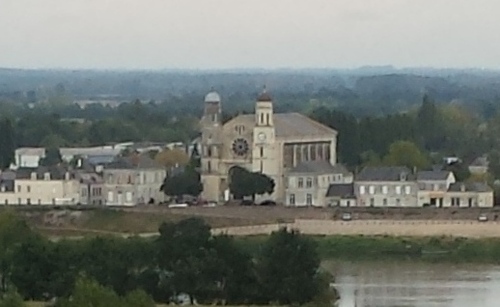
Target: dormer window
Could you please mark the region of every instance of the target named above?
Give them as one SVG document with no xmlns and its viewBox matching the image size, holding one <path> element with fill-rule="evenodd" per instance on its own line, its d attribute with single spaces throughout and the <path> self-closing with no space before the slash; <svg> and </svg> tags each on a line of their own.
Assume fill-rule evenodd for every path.
<svg viewBox="0 0 500 307">
<path fill-rule="evenodd" d="M 400 176 L 400 181 L 406 181 L 407 179 L 407 174 L 405 173 L 401 173 Z"/>
</svg>

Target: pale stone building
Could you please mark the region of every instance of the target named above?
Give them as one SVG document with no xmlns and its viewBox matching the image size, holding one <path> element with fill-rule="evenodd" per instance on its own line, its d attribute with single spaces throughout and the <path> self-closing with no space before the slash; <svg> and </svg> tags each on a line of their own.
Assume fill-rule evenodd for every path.
<svg viewBox="0 0 500 307">
<path fill-rule="evenodd" d="M 456 182 L 453 172 L 447 171 L 421 171 L 417 173 L 418 191 L 418 201 L 419 205 L 425 205 L 425 204 L 438 207 L 443 207 L 449 187 Z"/>
<path fill-rule="evenodd" d="M 229 199 L 229 170 L 235 166 L 240 166 L 254 172 L 261 172 L 271 177 L 275 182 L 275 192 L 271 195 L 264 195 L 265 198 L 284 203 L 286 199 L 286 185 L 288 172 L 302 162 L 313 161 L 326 161 L 332 165 L 336 165 L 336 152 L 337 132 L 299 113 L 290 113 L 274 114 L 273 109 L 273 102 L 268 93 L 264 90 L 255 103 L 255 114 L 240 115 L 230 120 L 226 123 L 222 123 L 222 109 L 220 96 L 216 92 L 212 92 L 206 95 L 205 100 L 204 114 L 201 121 L 201 177 L 204 189 L 202 196 L 205 200 L 214 201 L 221 201 Z"/>
<path fill-rule="evenodd" d="M 79 203 L 80 199 L 80 182 L 74 178 L 70 172 L 61 167 L 40 167 L 38 168 L 20 168 L 15 171 L 6 171 L 0 174 L 0 204 L 5 205 L 75 205 Z"/>
<path fill-rule="evenodd" d="M 286 196 L 285 205 L 290 206 L 316 206 L 323 207 L 327 206 L 326 196 L 330 185 L 339 185 L 353 182 L 353 174 L 348 171 L 342 164 L 331 165 L 329 161 L 322 161 L 308 161 L 300 163 L 289 172 L 287 178 Z"/>
<path fill-rule="evenodd" d="M 103 174 L 105 197 L 105 204 L 109 206 L 134 206 L 139 204 L 156 203 L 164 201 L 164 194 L 160 189 L 166 176 L 166 169 L 144 154 L 140 155 L 134 155 L 124 158 L 117 158 L 114 162 L 104 165 Z"/>
</svg>

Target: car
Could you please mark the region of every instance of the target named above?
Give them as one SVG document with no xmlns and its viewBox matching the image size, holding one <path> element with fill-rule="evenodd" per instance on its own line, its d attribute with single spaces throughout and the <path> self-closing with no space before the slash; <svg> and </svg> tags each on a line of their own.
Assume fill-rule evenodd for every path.
<svg viewBox="0 0 500 307">
<path fill-rule="evenodd" d="M 352 217 L 351 213 L 345 212 L 347 213 L 343 213 L 341 219 L 344 221 L 351 221 L 352 219 Z"/>
<path fill-rule="evenodd" d="M 263 206 L 276 206 L 276 202 L 275 202 L 271 200 L 267 200 L 262 202 L 258 205 Z"/>
<path fill-rule="evenodd" d="M 253 201 L 251 200 L 242 200 L 240 203 L 241 206 L 251 206 L 255 205 Z"/>
<path fill-rule="evenodd" d="M 481 222 L 487 222 L 488 220 L 488 218 L 486 214 L 480 214 L 478 217 L 478 221 Z"/>
</svg>

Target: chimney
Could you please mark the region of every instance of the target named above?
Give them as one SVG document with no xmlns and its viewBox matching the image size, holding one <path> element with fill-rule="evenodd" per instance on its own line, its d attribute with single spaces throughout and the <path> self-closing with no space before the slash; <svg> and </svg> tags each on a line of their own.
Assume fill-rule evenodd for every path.
<svg viewBox="0 0 500 307">
<path fill-rule="evenodd" d="M 460 187 L 460 191 L 462 192 L 465 192 L 466 190 L 465 184 L 462 183 Z"/>
</svg>

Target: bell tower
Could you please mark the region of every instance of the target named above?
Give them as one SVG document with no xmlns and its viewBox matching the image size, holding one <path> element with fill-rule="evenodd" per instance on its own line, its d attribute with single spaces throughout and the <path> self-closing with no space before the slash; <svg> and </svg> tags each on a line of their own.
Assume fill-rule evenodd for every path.
<svg viewBox="0 0 500 307">
<path fill-rule="evenodd" d="M 253 134 L 253 152 L 252 156 L 253 162 L 253 171 L 260 172 L 272 177 L 277 174 L 276 166 L 277 162 L 276 158 L 275 131 L 273 113 L 273 102 L 265 87 L 258 97 L 255 106 L 255 122 Z"/>
<path fill-rule="evenodd" d="M 213 89 L 205 96 L 204 103 L 204 112 L 200 123 L 201 127 L 201 176 L 203 187 L 203 191 L 202 195 L 206 200 L 215 201 L 219 201 L 221 195 L 219 174 L 220 160 L 221 159 L 223 138 L 222 133 L 222 123 L 221 100 L 220 95 Z"/>
</svg>

